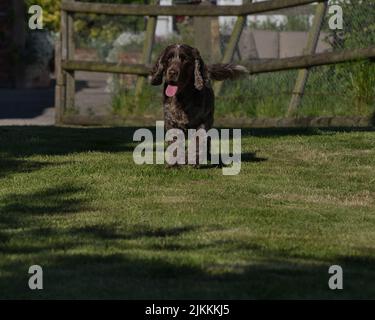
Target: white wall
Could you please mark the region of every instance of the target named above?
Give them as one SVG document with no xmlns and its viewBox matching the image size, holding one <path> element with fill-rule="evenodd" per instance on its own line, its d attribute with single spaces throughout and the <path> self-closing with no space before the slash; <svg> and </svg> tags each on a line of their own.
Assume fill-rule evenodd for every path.
<svg viewBox="0 0 375 320">
<path fill-rule="evenodd" d="M 159 16 L 157 20 L 157 23 L 155 33 L 156 36 L 161 37 L 167 36 L 172 34 L 173 32 L 173 20 L 171 16 Z M 160 0 L 160 5 L 170 5 L 172 4 L 172 0 Z"/>
<path fill-rule="evenodd" d="M 268 20 L 267 19 L 267 18 L 272 20 L 273 22 L 280 23 L 285 19 L 285 17 L 281 15 L 275 15 L 271 16 L 263 15 L 249 15 L 247 18 L 247 24 L 250 24 L 250 22 L 254 22 L 259 21 L 259 22 Z M 219 22 L 223 32 L 227 31 L 228 33 L 232 29 L 236 21 L 237 17 L 233 17 L 229 16 L 230 17 L 219 17 Z M 217 4 L 220 5 L 241 5 L 245 1 L 241 0 L 217 0 Z M 260 2 L 265 0 L 253 0 L 253 2 Z"/>
<path fill-rule="evenodd" d="M 156 32 L 156 36 L 162 37 L 171 35 L 173 32 L 173 20 L 171 16 L 159 16 L 157 21 Z M 222 32 L 230 32 L 236 20 L 237 16 L 229 16 L 227 17 L 219 17 L 219 22 Z M 258 15 L 254 16 L 248 16 L 247 20 L 248 24 L 251 21 L 266 21 L 267 17 L 271 19 L 276 22 L 280 22 L 285 18 L 281 15 L 268 16 L 264 15 Z M 243 2 L 243 0 L 217 0 L 217 5 L 241 5 Z M 172 0 L 160 0 L 160 5 L 172 5 Z M 258 2 L 262 0 L 253 0 L 253 2 Z"/>
</svg>

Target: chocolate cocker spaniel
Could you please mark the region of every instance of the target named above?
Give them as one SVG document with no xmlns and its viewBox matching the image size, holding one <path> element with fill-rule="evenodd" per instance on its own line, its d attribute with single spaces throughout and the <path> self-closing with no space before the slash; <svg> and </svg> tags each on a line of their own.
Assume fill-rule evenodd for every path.
<svg viewBox="0 0 375 320">
<path fill-rule="evenodd" d="M 232 64 L 217 64 L 205 65 L 197 49 L 184 44 L 176 44 L 166 47 L 161 53 L 151 71 L 151 85 L 161 85 L 164 79 L 163 101 L 164 111 L 164 120 L 165 130 L 174 129 L 174 128 L 186 131 L 188 129 L 204 129 L 207 131 L 212 127 L 214 119 L 214 93 L 209 80 L 216 80 L 235 79 L 248 73 L 247 69 L 243 66 Z"/>
</svg>

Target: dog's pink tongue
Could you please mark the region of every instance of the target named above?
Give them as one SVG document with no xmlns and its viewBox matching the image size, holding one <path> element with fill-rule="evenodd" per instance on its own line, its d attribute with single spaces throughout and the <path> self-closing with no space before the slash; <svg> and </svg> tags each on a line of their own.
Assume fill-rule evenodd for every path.
<svg viewBox="0 0 375 320">
<path fill-rule="evenodd" d="M 178 87 L 177 86 L 169 85 L 168 85 L 166 89 L 165 94 L 169 97 L 173 97 L 176 93 L 178 89 Z"/>
</svg>

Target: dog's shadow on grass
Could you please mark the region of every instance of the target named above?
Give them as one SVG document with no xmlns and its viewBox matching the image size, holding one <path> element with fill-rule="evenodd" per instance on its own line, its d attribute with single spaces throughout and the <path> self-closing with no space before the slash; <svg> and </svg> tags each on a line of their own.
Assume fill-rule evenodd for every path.
<svg viewBox="0 0 375 320">
<path fill-rule="evenodd" d="M 241 153 L 241 163 L 252 163 L 263 162 L 268 160 L 268 158 L 262 157 L 258 157 L 256 153 L 257 152 L 243 152 L 245 153 Z M 226 164 L 222 162 L 222 160 L 219 155 L 220 162 L 218 164 L 210 163 L 197 166 L 198 169 L 207 169 L 218 168 L 229 167 L 233 165 L 231 164 Z"/>
<path fill-rule="evenodd" d="M 258 157 L 256 153 L 257 152 L 246 152 L 241 154 L 241 162 L 263 162 L 268 160 L 268 158 L 262 157 Z"/>
</svg>

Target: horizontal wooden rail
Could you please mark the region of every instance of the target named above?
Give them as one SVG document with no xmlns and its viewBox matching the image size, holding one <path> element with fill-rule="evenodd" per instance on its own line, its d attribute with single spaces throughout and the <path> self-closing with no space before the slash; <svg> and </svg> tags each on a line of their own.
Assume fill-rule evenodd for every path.
<svg viewBox="0 0 375 320">
<path fill-rule="evenodd" d="M 149 74 L 150 70 L 150 67 L 140 64 L 120 64 L 104 62 L 85 61 L 75 60 L 70 60 L 68 61 L 62 61 L 62 68 L 67 71 L 88 71 L 97 72 L 114 73 L 129 74 L 145 76 Z"/>
<path fill-rule="evenodd" d="M 287 58 L 250 63 L 245 64 L 251 74 L 263 73 L 297 69 L 340 63 L 361 60 L 375 57 L 375 45 L 368 48 L 356 49 L 347 49 L 336 52 L 331 52 Z"/>
<path fill-rule="evenodd" d="M 371 58 L 375 58 L 375 46 L 367 48 L 351 50 L 350 48 L 339 52 L 330 52 L 296 57 L 265 61 L 263 60 L 256 61 L 244 64 L 248 69 L 251 74 L 255 74 L 271 72 L 304 68 L 347 62 Z M 144 76 L 148 75 L 151 68 L 150 66 L 139 64 L 121 64 L 102 62 L 83 61 L 75 60 L 70 60 L 68 61 L 62 61 L 62 68 L 67 71 L 90 71 L 95 72 L 118 73 L 139 75 Z"/>
<path fill-rule="evenodd" d="M 231 5 L 227 6 L 209 6 L 181 5 L 163 6 L 155 5 L 117 4 L 95 3 L 82 2 L 67 0 L 63 0 L 61 7 L 62 10 L 74 13 L 88 13 L 112 15 L 145 16 L 156 16 L 160 15 L 175 16 L 234 16 L 256 14 L 268 12 L 275 10 L 290 8 L 323 1 L 325 0 L 272 0 L 268 1 L 245 4 L 238 6 Z"/>
</svg>

